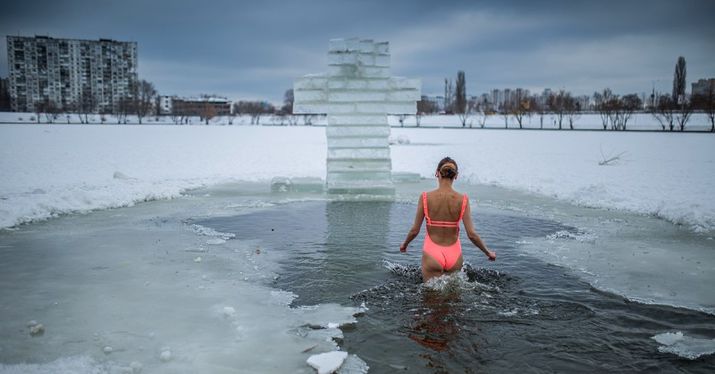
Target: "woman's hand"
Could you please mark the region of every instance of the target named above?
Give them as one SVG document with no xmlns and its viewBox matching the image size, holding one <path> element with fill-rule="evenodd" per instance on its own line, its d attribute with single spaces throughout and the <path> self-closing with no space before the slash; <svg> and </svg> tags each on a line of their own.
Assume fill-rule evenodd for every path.
<svg viewBox="0 0 715 374">
<path fill-rule="evenodd" d="M 407 245 L 404 243 L 403 242 L 400 246 L 400 252 L 406 252 L 407 248 Z"/>
<path fill-rule="evenodd" d="M 487 253 L 487 255 L 489 259 L 489 261 L 495 261 L 496 259 L 496 253 L 488 250 Z"/>
</svg>

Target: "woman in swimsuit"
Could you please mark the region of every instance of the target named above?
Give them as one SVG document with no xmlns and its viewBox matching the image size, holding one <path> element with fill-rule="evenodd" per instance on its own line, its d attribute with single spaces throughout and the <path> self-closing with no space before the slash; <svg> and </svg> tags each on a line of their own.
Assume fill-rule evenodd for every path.
<svg viewBox="0 0 715 374">
<path fill-rule="evenodd" d="M 414 223 L 400 247 L 400 252 L 406 252 L 407 246 L 419 234 L 423 219 L 426 219 L 427 231 L 424 242 L 422 260 L 422 273 L 424 281 L 443 274 L 461 270 L 463 262 L 459 232 L 459 222 L 463 221 L 468 238 L 476 246 L 493 262 L 496 258 L 496 254 L 488 249 L 475 230 L 471 217 L 469 202 L 467 195 L 460 194 L 453 189 L 452 185 L 458 174 L 457 162 L 447 156 L 439 162 L 435 175 L 439 182 L 439 187 L 435 191 L 423 192 L 419 200 Z"/>
</svg>

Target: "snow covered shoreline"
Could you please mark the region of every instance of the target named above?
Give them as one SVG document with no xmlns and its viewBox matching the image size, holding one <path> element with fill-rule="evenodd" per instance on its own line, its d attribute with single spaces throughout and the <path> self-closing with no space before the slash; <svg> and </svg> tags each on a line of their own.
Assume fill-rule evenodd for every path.
<svg viewBox="0 0 715 374">
<path fill-rule="evenodd" d="M 45 219 L 62 214 L 125 206 L 148 200 L 174 198 L 191 188 L 231 181 L 268 181 L 275 176 L 298 177 L 324 177 L 326 150 L 325 129 L 320 127 L 204 126 L 83 126 L 55 125 L 0 125 L 0 228 Z M 673 136 L 666 133 L 490 131 L 469 131 L 456 133 L 449 129 L 392 128 L 392 137 L 402 141 L 392 146 L 393 170 L 415 172 L 430 178 L 436 161 L 447 154 L 459 160 L 463 178 L 472 183 L 488 184 L 550 196 L 584 206 L 624 210 L 661 217 L 675 223 L 686 225 L 697 231 L 712 231 L 715 227 L 715 202 L 711 197 L 715 187 L 715 137 L 705 134 L 685 134 Z M 598 165 L 601 161 L 619 155 L 619 159 L 607 165 Z"/>
<path fill-rule="evenodd" d="M 464 128 L 480 129 L 482 121 L 485 129 L 493 129 L 558 130 L 557 118 L 551 114 L 526 116 L 523 119 L 521 128 L 512 116 L 490 115 L 485 119 L 476 114 L 466 116 L 464 127 L 458 115 L 431 114 L 420 116 L 420 128 Z M 664 131 L 661 124 L 650 113 L 640 112 L 633 114 L 627 125 L 627 131 Z M 36 113 L 8 112 L 0 112 L 0 125 L 26 124 L 30 125 L 47 124 L 47 117 L 41 114 L 39 124 Z M 574 119 L 574 130 L 603 131 L 602 118 L 598 113 L 585 112 Z M 304 117 L 296 117 L 272 115 L 260 116 L 259 125 L 266 126 L 305 126 Z M 122 126 L 177 125 L 169 115 L 145 117 L 140 125 L 136 116 L 129 115 Z M 709 132 L 712 126 L 706 113 L 696 112 L 691 115 L 684 132 Z M 255 125 L 249 115 L 231 117 L 227 116 L 218 116 L 210 119 L 208 125 L 219 126 L 251 126 Z M 417 127 L 415 115 L 406 116 L 388 115 L 388 123 L 393 127 L 402 127 L 413 128 Z M 118 125 L 116 116 L 95 114 L 89 116 L 89 126 L 102 125 Z M 62 114 L 53 120 L 53 124 L 60 125 L 66 124 L 83 125 L 76 114 Z M 187 117 L 185 125 L 205 126 L 206 122 L 197 117 Z M 311 116 L 311 125 L 326 126 L 325 116 Z M 569 129 L 568 119 L 564 118 L 562 122 L 562 132 Z M 679 132 L 676 125 L 675 133 Z"/>
</svg>

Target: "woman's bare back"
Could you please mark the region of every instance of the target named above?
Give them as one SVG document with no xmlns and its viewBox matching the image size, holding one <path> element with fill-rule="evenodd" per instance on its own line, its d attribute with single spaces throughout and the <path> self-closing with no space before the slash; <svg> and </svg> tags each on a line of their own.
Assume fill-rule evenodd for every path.
<svg viewBox="0 0 715 374">
<path fill-rule="evenodd" d="M 462 207 L 463 195 L 453 190 L 449 191 L 438 189 L 427 193 L 427 206 L 430 218 L 434 221 L 441 221 L 456 222 L 459 218 Z M 427 230 L 430 237 L 436 244 L 441 245 L 448 246 L 456 242 L 458 238 L 458 229 L 449 227 L 436 227 L 428 226 Z"/>
</svg>

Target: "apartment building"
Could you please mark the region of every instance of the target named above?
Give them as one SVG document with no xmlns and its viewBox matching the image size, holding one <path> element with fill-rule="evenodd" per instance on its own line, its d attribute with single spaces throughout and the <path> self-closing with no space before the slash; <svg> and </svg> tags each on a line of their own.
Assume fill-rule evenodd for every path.
<svg viewBox="0 0 715 374">
<path fill-rule="evenodd" d="M 55 106 L 67 110 L 80 106 L 93 112 L 117 112 L 121 99 L 132 98 L 132 88 L 137 81 L 137 43 L 117 41 L 108 39 L 88 40 L 54 38 L 46 36 L 25 37 L 21 36 L 7 36 L 7 53 L 9 72 L 9 91 L 12 111 L 34 112 L 36 104 L 51 100 Z"/>
</svg>

